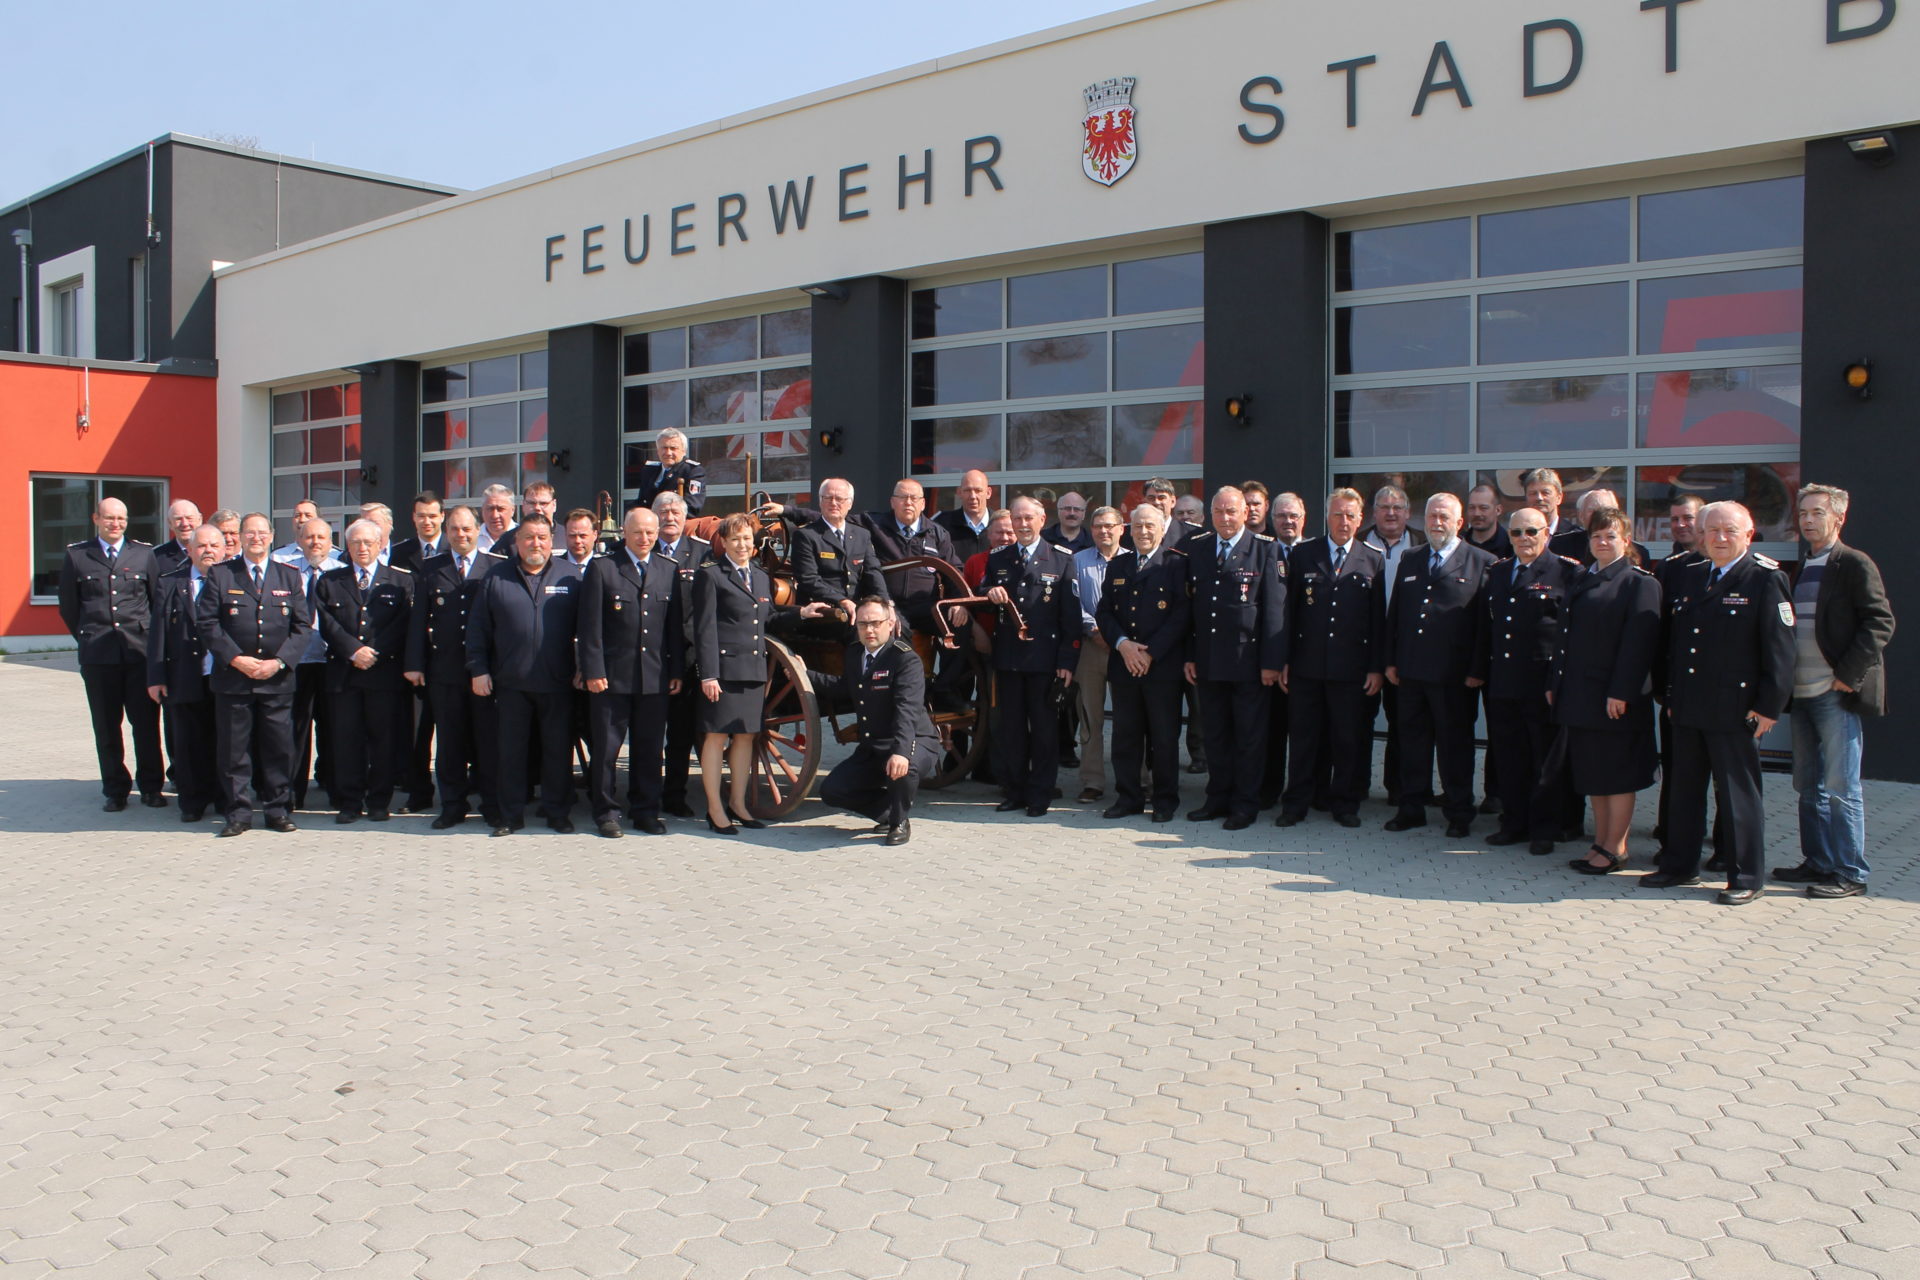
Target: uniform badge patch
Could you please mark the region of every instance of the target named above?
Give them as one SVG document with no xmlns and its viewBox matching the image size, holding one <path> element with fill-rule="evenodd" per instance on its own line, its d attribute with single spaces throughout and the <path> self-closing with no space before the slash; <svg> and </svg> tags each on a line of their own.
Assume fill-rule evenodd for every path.
<svg viewBox="0 0 1920 1280">
<path fill-rule="evenodd" d="M 1795 624 L 1795 619 L 1793 607 L 1789 602 L 1782 601 L 1777 605 L 1782 622 L 1787 626 L 1792 628 Z"/>
</svg>

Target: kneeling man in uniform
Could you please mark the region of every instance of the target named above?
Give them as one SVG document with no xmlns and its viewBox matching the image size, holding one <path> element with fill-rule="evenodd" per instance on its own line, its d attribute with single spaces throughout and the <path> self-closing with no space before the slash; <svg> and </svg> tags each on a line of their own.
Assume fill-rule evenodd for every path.
<svg viewBox="0 0 1920 1280">
<path fill-rule="evenodd" d="M 829 806 L 861 814 L 886 832 L 886 846 L 906 845 L 911 835 L 909 815 L 921 779 L 936 770 L 941 748 L 926 706 L 926 679 L 921 661 L 907 642 L 894 638 L 894 609 L 887 600 L 872 594 L 859 601 L 853 613 L 857 642 L 846 649 L 841 677 L 808 670 L 816 690 L 823 698 L 840 697 L 851 703 L 857 713 L 860 741 L 852 754 L 835 766 L 821 787 L 821 799 Z"/>
</svg>

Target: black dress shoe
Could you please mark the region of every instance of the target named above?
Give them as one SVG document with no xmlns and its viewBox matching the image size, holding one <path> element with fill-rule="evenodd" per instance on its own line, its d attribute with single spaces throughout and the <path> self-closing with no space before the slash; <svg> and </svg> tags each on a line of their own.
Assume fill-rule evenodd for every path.
<svg viewBox="0 0 1920 1280">
<path fill-rule="evenodd" d="M 1223 831 L 1237 831 L 1247 829 L 1253 825 L 1256 815 L 1240 813 L 1229 815 L 1223 824 Z"/>
<path fill-rule="evenodd" d="M 1642 877 L 1638 883 L 1638 888 L 1661 889 L 1689 887 L 1698 887 L 1702 882 L 1697 875 L 1683 875 L 1675 873 L 1657 872 Z"/>
<path fill-rule="evenodd" d="M 1172 809 L 1154 810 L 1151 819 L 1154 823 L 1165 823 L 1170 822 L 1176 817 L 1176 810 Z"/>
<path fill-rule="evenodd" d="M 465 819 L 465 814 L 450 812 L 445 812 L 435 818 L 431 824 L 432 829 L 439 830 L 445 830 L 461 824 Z"/>
<path fill-rule="evenodd" d="M 1188 812 L 1187 817 L 1189 821 L 1211 821 L 1229 816 L 1230 810 L 1224 805 L 1207 804 Z"/>
<path fill-rule="evenodd" d="M 549 819 L 546 824 L 548 828 L 558 834 L 573 834 L 576 829 L 570 818 L 564 816 L 556 819 Z"/>
<path fill-rule="evenodd" d="M 1397 815 L 1383 824 L 1385 830 L 1391 832 L 1399 832 L 1424 827 L 1428 824 L 1424 816 Z"/>
<path fill-rule="evenodd" d="M 1025 811 L 1027 817 L 1034 818 L 1045 816 L 1049 811 L 1050 806 L 1044 803 L 1028 805 Z"/>
<path fill-rule="evenodd" d="M 1357 814 L 1337 814 L 1334 818 L 1338 824 L 1345 828 L 1358 828 L 1363 824 Z"/>
<path fill-rule="evenodd" d="M 141 801 L 145 807 L 154 808 L 167 808 L 168 802 L 165 796 L 158 792 L 146 792 L 142 794 Z"/>
<path fill-rule="evenodd" d="M 1027 807 L 1024 800 L 1006 799 L 996 805 L 995 811 L 1002 813 L 1012 812 L 1022 810 Z"/>
<path fill-rule="evenodd" d="M 434 797 L 430 794 L 409 796 L 405 805 L 401 807 L 400 812 L 408 814 L 430 812 L 434 806 Z"/>
<path fill-rule="evenodd" d="M 205 812 L 204 808 L 182 808 L 180 812 L 182 824 L 192 824 L 201 821 L 204 817 Z"/>
<path fill-rule="evenodd" d="M 1503 812 L 1503 806 L 1501 800 L 1496 796 L 1489 795 L 1484 798 L 1478 807 L 1478 813 L 1485 815 L 1497 815 Z"/>
<path fill-rule="evenodd" d="M 217 834 L 219 838 L 227 838 L 236 837 L 246 833 L 251 830 L 251 823 L 234 820 L 229 820 Z"/>
<path fill-rule="evenodd" d="M 1275 818 L 1275 826 L 1283 828 L 1297 826 L 1305 820 L 1305 814 L 1284 811 Z"/>
<path fill-rule="evenodd" d="M 1731 860 L 1727 855 L 1717 852 L 1704 863 L 1704 869 L 1710 872 L 1723 874 L 1731 870 Z"/>
<path fill-rule="evenodd" d="M 1831 881 L 1809 884 L 1805 892 L 1808 897 L 1822 899 L 1837 899 L 1866 894 L 1867 888 L 1866 883 L 1842 878 L 1838 878 Z"/>
<path fill-rule="evenodd" d="M 1536 839 L 1529 842 L 1529 853 L 1534 856 L 1545 856 L 1554 853 L 1555 841 L 1544 839 Z"/>
<path fill-rule="evenodd" d="M 103 812 L 121 812 L 127 808 L 128 802 L 125 797 L 108 797 L 103 804 Z"/>
<path fill-rule="evenodd" d="M 1082 789 L 1077 798 L 1077 802 L 1082 804 L 1091 803 L 1103 797 L 1104 793 L 1101 788 L 1093 787 L 1087 787 Z"/>
<path fill-rule="evenodd" d="M 883 842 L 884 846 L 893 847 L 907 844 L 911 837 L 911 831 L 910 820 L 903 820 L 899 825 L 890 826 Z"/>
<path fill-rule="evenodd" d="M 513 828 L 505 824 L 494 825 L 489 834 L 493 838 L 507 837 L 513 834 Z"/>
<path fill-rule="evenodd" d="M 350 825 L 356 822 L 361 816 L 359 812 L 352 810 L 343 810 L 336 813 L 334 820 L 337 825 Z"/>
<path fill-rule="evenodd" d="M 297 830 L 296 824 L 287 816 L 270 816 L 265 819 L 265 825 L 269 830 L 279 833 L 291 833 Z"/>
<path fill-rule="evenodd" d="M 1737 890 L 1724 890 L 1716 895 L 1716 903 L 1723 905 L 1745 905 L 1754 901 L 1760 896 L 1760 890 L 1756 888 L 1745 888 Z"/>
<path fill-rule="evenodd" d="M 618 821 L 610 818 L 596 822 L 596 831 L 601 837 L 611 839 L 622 838 L 624 833 Z"/>
<path fill-rule="evenodd" d="M 1191 775 L 1201 775 L 1208 773 L 1208 764 L 1204 758 L 1195 758 L 1190 761 L 1186 771 Z"/>
<path fill-rule="evenodd" d="M 1528 836 L 1524 833 L 1505 831 L 1498 831 L 1486 839 L 1485 844 L 1494 847 L 1504 847 L 1528 843 Z"/>
<path fill-rule="evenodd" d="M 1775 868 L 1769 872 L 1770 878 L 1776 882 L 1806 884 L 1824 883 L 1833 878 L 1827 873 L 1819 871 L 1809 862 L 1804 861 L 1796 866 Z"/>
<path fill-rule="evenodd" d="M 1128 804 L 1124 802 L 1117 802 L 1103 811 L 1102 817 L 1106 819 L 1121 819 L 1143 813 L 1143 807 Z"/>
<path fill-rule="evenodd" d="M 629 822 L 635 830 L 644 834 L 655 835 L 666 835 L 666 827 L 663 821 L 655 816 L 630 816 Z"/>
<path fill-rule="evenodd" d="M 1471 833 L 1471 823 L 1466 821 L 1456 821 L 1449 823 L 1446 829 L 1446 836 L 1451 839 L 1461 839 L 1469 837 Z"/>
<path fill-rule="evenodd" d="M 370 808 L 366 816 L 370 822 L 387 822 L 391 820 L 391 814 L 387 809 L 377 808 Z M 409 809 L 404 812 L 418 812 L 418 810 Z"/>
<path fill-rule="evenodd" d="M 683 819 L 692 819 L 696 816 L 692 808 L 684 802 L 673 803 L 669 802 L 662 805 L 663 812 L 672 817 Z"/>
</svg>

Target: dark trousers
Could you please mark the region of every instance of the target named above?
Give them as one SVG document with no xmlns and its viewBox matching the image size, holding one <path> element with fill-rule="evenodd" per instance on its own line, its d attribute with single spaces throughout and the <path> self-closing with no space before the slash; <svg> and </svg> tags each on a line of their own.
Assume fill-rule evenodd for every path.
<svg viewBox="0 0 1920 1280">
<path fill-rule="evenodd" d="M 333 797 L 333 746 L 325 692 L 326 662 L 303 662 L 295 666 L 291 710 L 294 753 L 291 775 L 295 807 L 304 807 L 309 779 L 314 779 Z"/>
<path fill-rule="evenodd" d="M 1498 755 L 1493 747 L 1489 726 L 1489 741 L 1483 764 L 1482 797 L 1501 798 L 1502 793 L 1498 779 Z M 1476 722 L 1480 711 L 1487 706 L 1487 689 L 1483 686 L 1471 691 L 1475 702 L 1474 714 Z"/>
<path fill-rule="evenodd" d="M 665 757 L 662 772 L 662 804 L 670 810 L 686 808 L 691 753 L 694 749 L 697 735 L 698 680 L 686 679 L 680 693 L 669 698 L 667 720 Z"/>
<path fill-rule="evenodd" d="M 1404 679 L 1397 687 L 1397 709 L 1400 719 L 1400 814 L 1417 819 L 1424 818 L 1423 794 L 1432 783 L 1436 754 L 1442 789 L 1442 809 L 1449 823 L 1470 822 L 1476 812 L 1473 787 L 1474 757 L 1473 729 L 1475 692 L 1462 682 L 1455 684 Z"/>
<path fill-rule="evenodd" d="M 1566 781 L 1560 776 L 1565 761 L 1552 750 L 1557 730 L 1544 694 L 1525 699 L 1487 697 L 1489 754 L 1497 758 L 1496 772 L 1502 809 L 1500 831 L 1524 836 L 1531 840 L 1556 840 L 1566 821 L 1565 802 Z"/>
<path fill-rule="evenodd" d="M 859 814 L 869 820 L 896 826 L 908 820 L 922 778 L 935 770 L 940 757 L 937 742 L 917 739 L 910 748 L 908 772 L 896 781 L 885 776 L 886 756 L 862 746 L 835 766 L 821 785 L 820 798 L 827 806 Z"/>
<path fill-rule="evenodd" d="M 490 825 L 499 825 L 499 787 L 495 746 L 498 741 L 496 700 L 474 696 L 467 681 L 429 684 L 428 691 L 433 710 L 437 748 L 435 764 L 441 811 L 444 815 L 465 817 L 469 791 L 478 791 L 480 812 Z"/>
<path fill-rule="evenodd" d="M 498 719 L 498 771 L 501 788 L 500 813 L 508 825 L 525 822 L 529 790 L 529 776 L 537 766 L 543 815 L 552 823 L 570 814 L 575 792 L 571 764 L 571 690 L 544 692 L 504 689 L 494 685 Z M 537 764 L 528 752 L 537 730 L 539 754 Z"/>
<path fill-rule="evenodd" d="M 1383 785 L 1389 801 L 1397 803 L 1401 802 L 1404 771 L 1399 707 L 1400 687 L 1384 681 L 1380 692 L 1366 699 L 1361 748 L 1364 754 L 1362 796 L 1366 795 L 1370 785 L 1372 768 L 1374 729 L 1384 708 L 1386 734 L 1384 758 L 1382 764 Z M 1414 803 L 1424 804 L 1425 796 L 1431 791 L 1432 777 L 1431 771 L 1415 790 Z"/>
<path fill-rule="evenodd" d="M 662 799 L 662 758 L 671 698 L 666 694 L 605 693 L 589 694 L 588 733 L 589 754 L 588 792 L 591 811 L 596 822 L 618 818 L 617 762 L 622 744 L 631 736 L 628 776 L 628 812 L 634 820 L 659 817 Z"/>
<path fill-rule="evenodd" d="M 1288 694 L 1276 685 L 1267 689 L 1269 712 L 1266 756 L 1260 788 L 1260 804 L 1262 809 L 1274 807 L 1285 787 L 1289 734 L 1288 728 L 1289 702 Z"/>
<path fill-rule="evenodd" d="M 1180 685 L 1181 697 L 1186 709 L 1185 746 L 1190 761 L 1203 759 L 1205 752 L 1205 743 L 1203 717 L 1197 686 L 1183 680 Z"/>
<path fill-rule="evenodd" d="M 1265 766 L 1269 707 L 1265 686 L 1258 681 L 1221 681 L 1202 679 L 1196 683 L 1208 765 L 1206 800 L 1208 807 L 1225 807 L 1235 816 L 1252 816 L 1258 812 L 1260 783 Z"/>
<path fill-rule="evenodd" d="M 1289 699 L 1290 760 L 1288 782 L 1281 801 L 1284 814 L 1305 815 L 1316 790 L 1316 778 L 1323 756 L 1329 768 L 1328 792 L 1331 811 L 1336 815 L 1355 814 L 1369 787 L 1372 731 L 1368 710 L 1371 703 L 1361 681 L 1329 681 L 1293 674 L 1290 679 Z"/>
<path fill-rule="evenodd" d="M 216 740 L 214 704 L 211 694 L 203 692 L 203 696 L 191 701 L 168 703 L 165 708 L 172 768 L 179 804 L 184 813 L 210 809 L 223 813 L 229 808 L 225 802 Z"/>
<path fill-rule="evenodd" d="M 1054 673 L 996 670 L 998 717 L 994 727 L 995 771 L 1006 801 L 1023 801 L 1029 807 L 1049 806 L 1058 769 L 1057 711 L 1048 697 Z"/>
<path fill-rule="evenodd" d="M 1663 710 L 1657 717 L 1658 723 L 1660 754 L 1660 784 L 1657 795 L 1656 820 L 1653 834 L 1663 848 L 1667 842 L 1670 800 L 1673 776 L 1673 760 L 1672 749 L 1674 730 L 1670 715 Z M 1716 803 L 1712 831 L 1712 842 L 1717 852 L 1724 847 L 1730 848 L 1725 826 L 1725 811 Z"/>
<path fill-rule="evenodd" d="M 1180 696 L 1184 681 L 1142 681 L 1124 675 L 1113 677 L 1117 662 L 1109 665 L 1109 689 L 1114 707 L 1111 752 L 1117 798 L 1121 804 L 1138 809 L 1146 808 L 1141 775 L 1143 762 L 1151 760 L 1152 810 L 1171 813 L 1179 804 Z"/>
<path fill-rule="evenodd" d="M 137 778 L 126 769 L 122 719 L 132 730 L 139 790 L 144 794 L 162 792 L 166 772 L 160 742 L 159 708 L 147 693 L 144 662 L 82 664 L 81 673 L 89 707 L 103 793 L 108 799 L 127 799 Z"/>
<path fill-rule="evenodd" d="M 410 807 L 423 810 L 432 807 L 434 801 L 435 779 L 433 767 L 433 749 L 436 725 L 436 719 L 432 701 L 423 687 L 411 686 L 411 750 L 404 783 Z"/>
<path fill-rule="evenodd" d="M 413 699 L 407 689 L 349 689 L 328 692 L 327 707 L 333 735 L 333 768 L 329 794 L 336 808 L 341 812 L 390 811 L 397 782 L 401 782 L 410 756 Z"/>
<path fill-rule="evenodd" d="M 230 821 L 250 822 L 256 807 L 271 817 L 286 817 L 292 808 L 293 724 L 293 692 L 289 690 L 271 694 L 215 695 L 216 756 L 224 773 L 224 796 Z"/>
<path fill-rule="evenodd" d="M 1687 876 L 1699 873 L 1707 830 L 1707 792 L 1709 779 L 1726 826 L 1718 852 L 1730 860 L 1728 889 L 1762 888 L 1765 874 L 1764 825 L 1758 743 L 1748 731 L 1712 732 L 1675 725 L 1672 730 L 1673 794 L 1669 802 L 1667 844 L 1659 860 L 1660 872 Z"/>
</svg>

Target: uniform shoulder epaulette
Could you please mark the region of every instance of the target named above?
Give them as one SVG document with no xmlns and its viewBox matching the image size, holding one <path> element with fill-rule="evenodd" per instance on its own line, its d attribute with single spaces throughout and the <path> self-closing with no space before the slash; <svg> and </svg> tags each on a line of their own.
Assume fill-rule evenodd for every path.
<svg viewBox="0 0 1920 1280">
<path fill-rule="evenodd" d="M 506 557 L 500 553 L 489 550 L 477 550 L 477 556 L 495 559 L 504 561 Z"/>
<path fill-rule="evenodd" d="M 684 539 L 702 546 L 711 546 L 710 542 L 695 535 L 687 534 Z"/>
<path fill-rule="evenodd" d="M 1575 566 L 1585 568 L 1584 564 L 1577 558 L 1561 555 L 1557 557 L 1567 563 Z"/>
<path fill-rule="evenodd" d="M 1057 543 L 1048 544 L 1048 545 L 1070 558 L 1077 554 L 1073 549 Z"/>
<path fill-rule="evenodd" d="M 151 549 L 154 545 L 142 541 L 128 536 L 126 540 L 127 545 L 144 548 Z"/>
<path fill-rule="evenodd" d="M 1654 575 L 1651 570 L 1642 565 L 1636 564 L 1632 566 L 1634 571 L 1646 576 L 1653 577 Z"/>
<path fill-rule="evenodd" d="M 893 647 L 903 652 L 908 653 L 914 652 L 911 644 L 897 637 L 895 637 L 888 643 Z"/>
<path fill-rule="evenodd" d="M 1203 531 L 1190 536 L 1186 541 L 1191 542 L 1196 542 L 1205 539 L 1217 539 L 1217 534 L 1212 531 Z"/>
<path fill-rule="evenodd" d="M 1254 536 L 1257 541 L 1272 543 L 1277 540 L 1272 535 L 1263 533 L 1256 532 Z"/>
<path fill-rule="evenodd" d="M 83 539 L 67 544 L 67 549 L 74 549 L 82 547 L 95 540 L 91 538 L 83 538 Z"/>
<path fill-rule="evenodd" d="M 1162 554 L 1178 556 L 1185 558 L 1187 553 L 1176 547 L 1163 547 L 1158 549 Z"/>
<path fill-rule="evenodd" d="M 412 571 L 404 566 L 389 563 L 386 567 L 394 571 L 411 576 Z"/>
<path fill-rule="evenodd" d="M 1781 567 L 1778 561 L 1763 554 L 1756 552 L 1752 554 L 1752 559 L 1761 566 L 1768 569 L 1780 569 Z"/>
</svg>

